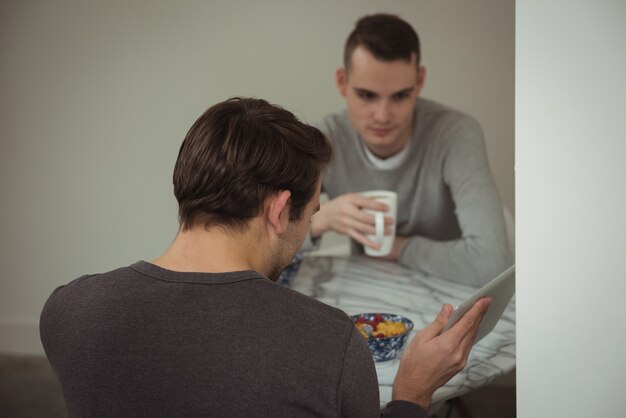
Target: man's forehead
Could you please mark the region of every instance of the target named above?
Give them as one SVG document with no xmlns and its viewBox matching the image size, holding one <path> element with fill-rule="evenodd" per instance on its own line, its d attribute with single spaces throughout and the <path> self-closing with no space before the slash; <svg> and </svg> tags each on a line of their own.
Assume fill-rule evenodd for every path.
<svg viewBox="0 0 626 418">
<path fill-rule="evenodd" d="M 411 67 L 417 70 L 419 66 L 417 62 L 417 57 L 415 53 L 411 53 L 410 59 L 399 58 L 392 60 L 386 60 L 377 58 L 373 53 L 364 46 L 360 45 L 353 50 L 350 59 L 349 66 L 350 66 L 349 70 L 356 66 L 360 67 L 364 64 L 368 65 L 377 64 L 384 66 L 390 66 Z"/>
<path fill-rule="evenodd" d="M 354 87 L 365 89 L 375 92 L 379 90 L 384 90 L 388 93 L 401 91 L 401 90 L 413 87 L 417 84 L 418 78 L 418 68 L 414 58 L 409 62 L 404 60 L 386 61 L 377 60 L 371 53 L 364 49 L 357 48 L 353 54 L 350 67 L 346 70 L 349 83 Z"/>
</svg>

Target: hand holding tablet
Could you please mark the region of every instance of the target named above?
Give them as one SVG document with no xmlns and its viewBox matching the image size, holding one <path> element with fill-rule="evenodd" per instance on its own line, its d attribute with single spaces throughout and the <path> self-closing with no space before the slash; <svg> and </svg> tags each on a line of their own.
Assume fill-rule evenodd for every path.
<svg viewBox="0 0 626 418">
<path fill-rule="evenodd" d="M 476 336 L 474 340 L 474 344 L 492 331 L 513 296 L 515 292 L 515 264 L 503 272 L 490 282 L 477 291 L 470 297 L 454 309 L 453 313 L 444 328 L 442 332 L 444 332 L 454 325 L 479 299 L 486 297 L 491 297 L 491 303 L 484 317 L 481 322 Z"/>
</svg>

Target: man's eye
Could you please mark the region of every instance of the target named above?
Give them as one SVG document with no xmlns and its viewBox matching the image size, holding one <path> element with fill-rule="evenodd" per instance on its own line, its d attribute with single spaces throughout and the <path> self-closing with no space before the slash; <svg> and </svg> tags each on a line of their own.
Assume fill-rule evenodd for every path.
<svg viewBox="0 0 626 418">
<path fill-rule="evenodd" d="M 408 92 L 401 92 L 393 95 L 393 100 L 397 101 L 401 101 L 407 99 L 410 95 L 410 93 Z"/>
<path fill-rule="evenodd" d="M 360 91 L 356 94 L 362 99 L 368 101 L 375 99 L 376 95 L 370 92 Z"/>
</svg>

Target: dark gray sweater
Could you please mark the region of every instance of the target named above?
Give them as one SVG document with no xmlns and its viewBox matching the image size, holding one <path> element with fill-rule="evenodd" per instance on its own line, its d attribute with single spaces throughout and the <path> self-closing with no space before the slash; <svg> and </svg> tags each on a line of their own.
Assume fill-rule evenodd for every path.
<svg viewBox="0 0 626 418">
<path fill-rule="evenodd" d="M 40 325 L 41 339 L 48 357 L 61 383 L 69 412 L 72 417 L 303 417 L 373 417 L 379 415 L 379 399 L 375 368 L 367 346 L 345 313 L 275 283 L 253 271 L 214 274 L 172 272 L 146 262 L 140 262 L 107 273 L 81 277 L 55 290 L 43 308 Z M 424 416 L 424 412 L 410 403 L 391 403 L 386 416 Z"/>
</svg>

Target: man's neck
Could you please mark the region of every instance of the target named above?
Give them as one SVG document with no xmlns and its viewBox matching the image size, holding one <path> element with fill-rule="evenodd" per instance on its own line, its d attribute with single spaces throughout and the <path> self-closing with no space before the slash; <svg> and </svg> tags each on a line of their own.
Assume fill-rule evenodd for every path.
<svg viewBox="0 0 626 418">
<path fill-rule="evenodd" d="M 362 142 L 364 147 L 366 147 L 371 154 L 378 159 L 383 160 L 390 158 L 402 152 L 406 147 L 408 143 L 408 135 L 406 139 L 402 144 L 395 144 L 393 148 L 387 147 L 372 147 L 368 145 L 363 141 Z"/>
<path fill-rule="evenodd" d="M 162 256 L 154 260 L 153 264 L 169 270 L 183 272 L 201 272 L 212 273 L 251 270 L 262 272 L 263 266 L 258 257 L 259 251 L 258 246 L 252 249 L 250 244 L 254 241 L 250 239 L 251 231 L 240 233 L 216 227 L 207 230 L 201 225 L 185 231 L 180 230 L 172 243 Z"/>
</svg>

